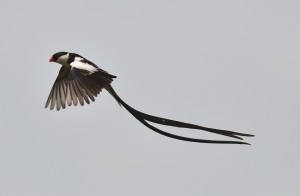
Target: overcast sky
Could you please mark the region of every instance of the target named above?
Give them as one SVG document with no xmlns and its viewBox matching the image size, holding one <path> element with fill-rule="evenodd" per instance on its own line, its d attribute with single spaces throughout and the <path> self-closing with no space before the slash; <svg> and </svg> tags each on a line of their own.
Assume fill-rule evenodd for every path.
<svg viewBox="0 0 300 196">
<path fill-rule="evenodd" d="M 147 1 L 136 0 L 102 1 L 22 1 L 0 0 L 0 55 L 1 59 L 0 146 L 0 195 L 11 196 L 67 196 L 95 195 L 150 196 L 156 195 L 189 196 L 207 195 L 211 196 L 300 195 L 299 181 L 300 117 L 300 24 L 300 0 L 263 0 L 241 1 L 234 0 L 196 1 L 159 0 Z M 121 98 L 136 109 L 151 114 L 205 126 L 255 134 L 255 138 L 245 138 L 251 145 L 215 145 L 184 142 L 165 137 L 146 128 L 135 119 L 106 92 L 102 92 L 95 102 L 84 107 L 70 107 L 57 113 L 43 107 L 60 68 L 59 64 L 47 62 L 51 55 L 59 51 L 65 51 L 78 53 L 95 63 L 101 68 L 118 77 L 112 85 Z M 165 130 L 185 136 L 212 139 L 228 139 L 223 137 L 195 130 L 161 127 Z"/>
</svg>

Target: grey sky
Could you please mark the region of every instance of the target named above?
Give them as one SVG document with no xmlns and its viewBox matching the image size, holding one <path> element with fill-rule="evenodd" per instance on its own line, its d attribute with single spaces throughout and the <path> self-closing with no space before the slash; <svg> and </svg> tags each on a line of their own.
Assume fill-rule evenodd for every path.
<svg viewBox="0 0 300 196">
<path fill-rule="evenodd" d="M 244 195 L 299 195 L 300 101 L 300 24 L 300 1 L 285 0 L 221 1 L 173 1 L 169 0 L 141 1 L 21 1 L 0 0 L 1 35 L 0 40 L 1 67 L 0 138 L 0 195 L 10 196 L 123 195 L 152 195 L 193 196 L 204 195 L 221 196 Z M 101 93 L 95 102 L 84 107 L 71 107 L 59 112 L 43 109 L 46 99 L 60 68 L 58 64 L 48 63 L 49 56 L 58 51 L 66 51 L 79 53 L 110 73 L 119 76 L 112 84 L 116 91 L 128 104 L 146 113 L 207 126 L 255 134 L 255 138 L 246 139 L 252 146 L 198 144 L 178 141 L 156 134 L 139 123 L 106 92 Z M 163 128 L 181 135 L 214 139 L 225 139 L 219 136 L 186 129 Z"/>
</svg>

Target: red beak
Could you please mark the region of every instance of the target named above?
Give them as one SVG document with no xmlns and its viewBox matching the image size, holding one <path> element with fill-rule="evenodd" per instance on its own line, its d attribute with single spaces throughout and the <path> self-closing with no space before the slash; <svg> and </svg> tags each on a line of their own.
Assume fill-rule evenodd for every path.
<svg viewBox="0 0 300 196">
<path fill-rule="evenodd" d="M 50 57 L 49 62 L 53 62 L 53 57 Z"/>
</svg>

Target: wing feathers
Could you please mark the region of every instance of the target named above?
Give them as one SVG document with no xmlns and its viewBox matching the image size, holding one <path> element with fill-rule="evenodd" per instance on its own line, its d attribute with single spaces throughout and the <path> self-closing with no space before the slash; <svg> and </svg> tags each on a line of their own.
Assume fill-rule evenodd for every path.
<svg viewBox="0 0 300 196">
<path fill-rule="evenodd" d="M 73 80 L 72 83 L 73 86 L 78 99 L 81 106 L 85 105 L 84 104 L 84 101 L 79 89 L 78 88 L 78 87 L 75 80 Z"/>
<path fill-rule="evenodd" d="M 57 110 L 60 110 L 61 105 L 61 101 L 60 88 L 60 84 L 61 80 L 60 83 L 59 81 L 56 87 L 56 101 L 57 99 L 56 106 Z"/>
<path fill-rule="evenodd" d="M 60 90 L 61 100 L 62 108 L 64 109 L 66 105 L 65 106 L 66 98 L 66 93 L 65 86 L 63 81 L 62 80 L 59 84 L 60 86 Z"/>
<path fill-rule="evenodd" d="M 84 82 L 83 83 L 81 78 L 80 77 L 77 82 L 78 82 L 78 83 L 81 87 L 84 91 L 85 90 L 86 95 L 93 101 L 95 101 L 94 97 L 91 91 L 90 92 L 90 87 L 88 87 Z"/>
<path fill-rule="evenodd" d="M 74 81 L 77 87 L 77 88 L 79 91 L 81 95 L 85 101 L 85 102 L 89 104 L 90 102 L 88 98 L 88 96 L 86 92 L 86 90 L 84 90 L 84 86 L 83 86 L 79 83 L 79 79 L 75 81 Z"/>
<path fill-rule="evenodd" d="M 52 97 L 50 108 L 51 110 L 55 107 L 56 97 L 56 86 L 53 86 L 53 91 L 52 94 L 53 92 Z"/>
<path fill-rule="evenodd" d="M 46 109 L 49 105 L 51 101 L 53 89 L 53 86 L 52 88 L 49 95 L 45 105 L 45 107 Z"/>
<path fill-rule="evenodd" d="M 75 93 L 73 85 L 71 81 L 69 83 L 71 94 L 72 99 L 74 107 L 75 106 L 77 106 L 78 102 L 76 93 Z"/>
<path fill-rule="evenodd" d="M 79 101 L 79 105 L 83 106 L 85 101 L 88 105 L 90 102 L 90 100 L 95 101 L 95 97 L 99 94 L 106 85 L 110 84 L 115 76 L 111 75 L 104 71 L 100 69 L 92 73 L 86 70 L 83 70 L 72 67 L 66 67 L 62 66 L 58 76 L 50 92 L 49 96 L 45 105 L 46 109 L 50 104 L 50 109 L 52 110 L 56 107 L 57 110 L 60 110 L 61 108 L 65 109 L 66 105 L 70 106 L 72 105 L 77 106 Z"/>
</svg>

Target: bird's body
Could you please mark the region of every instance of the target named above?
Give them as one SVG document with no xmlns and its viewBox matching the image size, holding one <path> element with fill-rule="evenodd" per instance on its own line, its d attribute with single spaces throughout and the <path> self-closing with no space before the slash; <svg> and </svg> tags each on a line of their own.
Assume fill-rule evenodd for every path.
<svg viewBox="0 0 300 196">
<path fill-rule="evenodd" d="M 62 65 L 58 76 L 53 86 L 47 101 L 46 103 L 46 107 L 50 106 L 50 110 L 54 109 L 55 105 L 57 110 L 63 109 L 68 105 L 72 105 L 76 106 L 79 102 L 82 106 L 85 102 L 89 104 L 90 100 L 95 101 L 95 97 L 101 92 L 103 88 L 107 87 L 116 77 L 99 68 L 93 63 L 82 57 L 74 53 L 58 53 L 60 57 L 53 56 L 49 61 L 56 61 Z"/>
<path fill-rule="evenodd" d="M 75 107 L 78 103 L 83 106 L 85 102 L 89 105 L 90 101 L 95 101 L 95 97 L 101 92 L 104 87 L 116 100 L 119 104 L 124 106 L 134 117 L 147 127 L 160 134 L 176 139 L 193 142 L 206 143 L 238 144 L 248 144 L 248 143 L 236 141 L 227 141 L 207 140 L 188 138 L 165 132 L 149 124 L 148 121 L 158 124 L 177 127 L 194 129 L 198 129 L 235 138 L 242 139 L 240 136 L 253 136 L 253 135 L 223 130 L 209 128 L 205 127 L 158 117 L 146 114 L 135 109 L 130 106 L 121 99 L 114 90 L 111 85 L 111 83 L 116 77 L 101 69 L 94 63 L 75 53 L 61 52 L 57 52 L 48 60 L 51 62 L 56 62 L 62 65 L 48 98 L 45 107 L 47 108 L 49 105 L 51 110 L 55 108 L 59 111 L 61 108 L 65 109 L 67 105 L 71 107 L 72 103 Z"/>
</svg>

